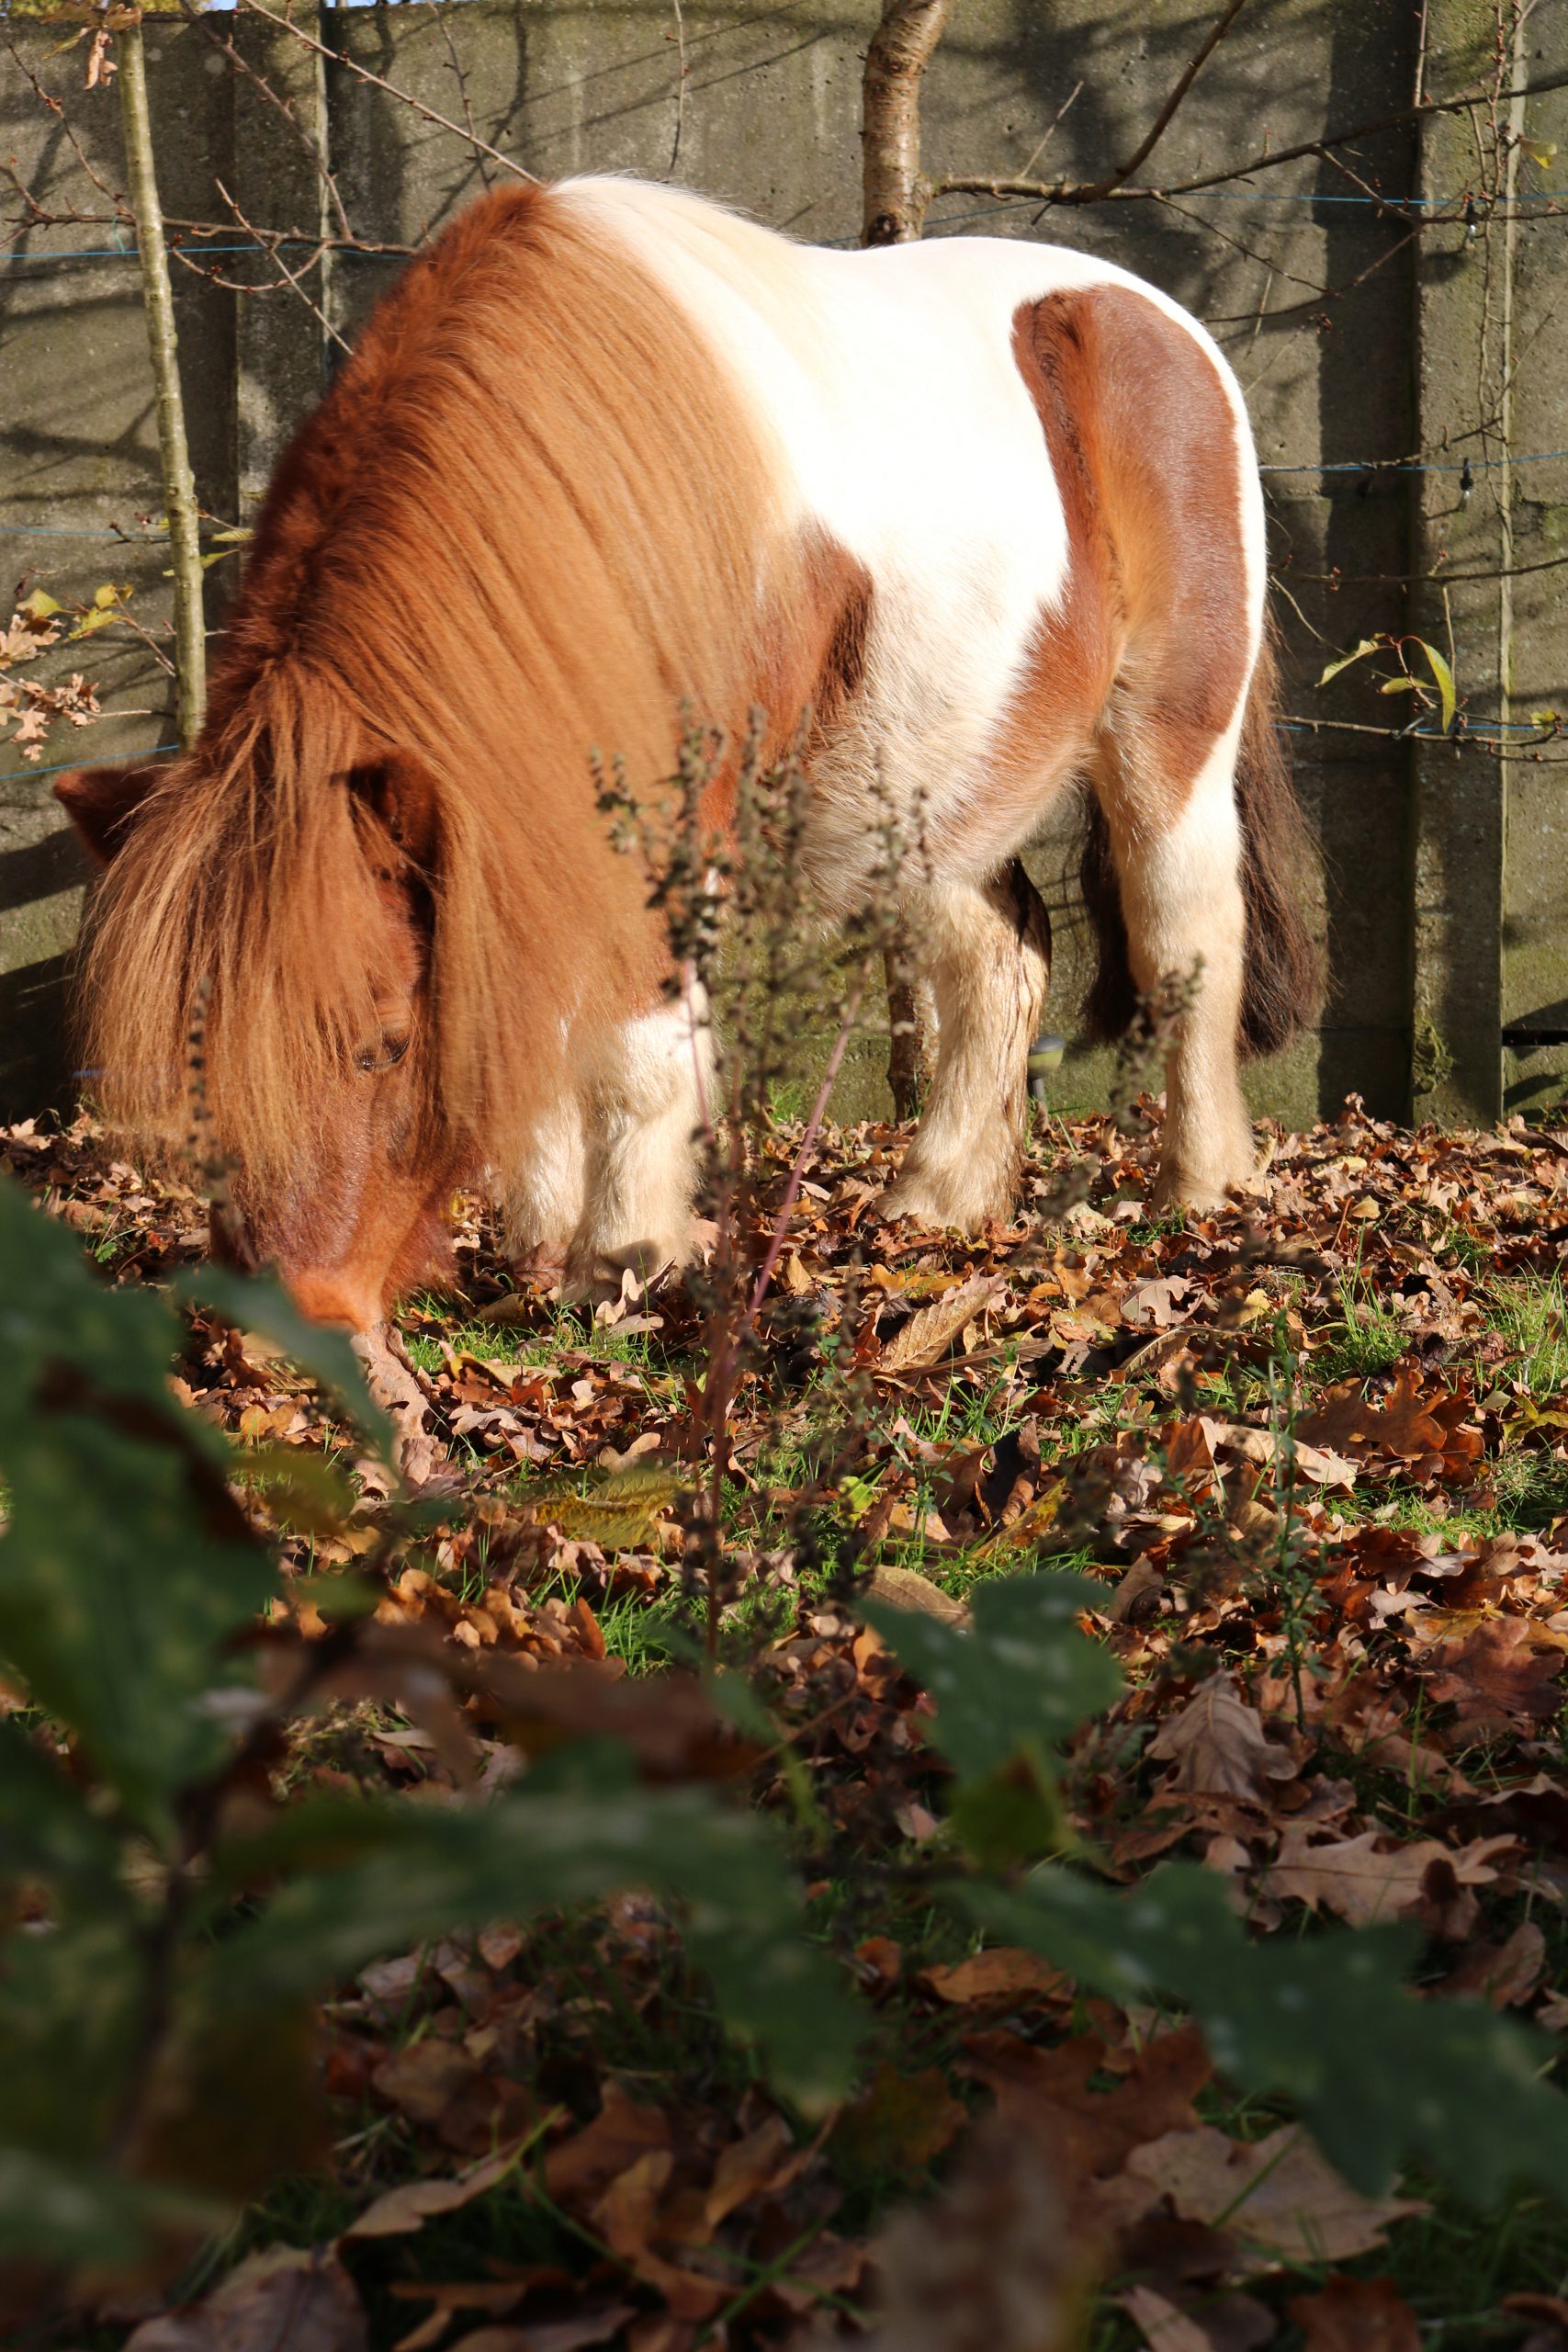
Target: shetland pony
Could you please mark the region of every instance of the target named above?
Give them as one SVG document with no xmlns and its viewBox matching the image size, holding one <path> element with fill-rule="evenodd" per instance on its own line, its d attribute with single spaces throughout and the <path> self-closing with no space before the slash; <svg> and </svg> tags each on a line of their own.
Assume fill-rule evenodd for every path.
<svg viewBox="0 0 1568 2352">
<path fill-rule="evenodd" d="M 846 918 L 871 889 L 884 809 L 922 843 L 899 880 L 903 917 L 939 1009 L 939 1065 L 886 1211 L 968 1227 L 1010 1212 L 1025 1121 L 1025 1063 L 1048 979 L 1042 910 L 1008 868 L 1059 796 L 1087 785 L 1092 815 L 1086 873 L 1103 961 L 1091 1009 L 1103 1031 L 1163 975 L 1201 967 L 1169 1057 L 1159 1198 L 1210 1208 L 1255 1165 L 1237 1052 L 1279 1047 L 1310 1009 L 1313 959 L 1289 889 L 1300 828 L 1271 724 L 1261 495 L 1239 389 L 1207 334 L 1162 294 L 1095 258 L 1042 244 L 964 238 L 851 254 L 803 247 L 681 190 L 593 177 L 487 196 L 408 269 L 276 471 L 218 658 L 201 740 L 170 765 L 78 771 L 55 787 L 104 874 L 85 938 L 85 1010 L 108 1114 L 147 1137 L 180 1126 L 193 1001 L 205 995 L 205 1086 L 213 1142 L 237 1167 L 232 1201 L 243 1254 L 276 1259 L 306 1312 L 364 1328 L 426 1266 L 454 1184 L 489 1170 L 516 1252 L 569 1240 L 570 1278 L 689 1255 L 705 1029 L 663 987 L 668 959 L 637 866 L 609 845 L 590 781 L 590 752 L 618 752 L 647 793 L 672 771 L 682 702 L 738 743 L 756 709 L 776 751 L 811 711 L 806 882 L 822 918 Z M 732 813 L 734 763 L 713 787 L 715 823 Z"/>
</svg>

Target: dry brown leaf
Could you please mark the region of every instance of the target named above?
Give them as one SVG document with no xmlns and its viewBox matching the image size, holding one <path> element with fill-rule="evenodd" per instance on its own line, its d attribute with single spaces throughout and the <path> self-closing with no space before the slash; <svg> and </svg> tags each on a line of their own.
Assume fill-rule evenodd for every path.
<svg viewBox="0 0 1568 2352">
<path fill-rule="evenodd" d="M 1445 1995 L 1476 1995 L 1499 2009 L 1526 2001 L 1535 1990 L 1547 1965 L 1546 1936 L 1535 1920 L 1522 1920 L 1501 1945 L 1481 1943 L 1460 1953 L 1456 1966 L 1440 1988 Z"/>
<path fill-rule="evenodd" d="M 546 2163 L 546 2183 L 549 2195 L 558 2203 L 598 2194 L 616 2177 L 650 2152 L 667 2152 L 671 2144 L 671 2124 L 661 2109 L 635 2102 L 614 2077 L 606 2077 L 603 2086 L 601 2112 L 587 2126 L 549 2151 Z"/>
<path fill-rule="evenodd" d="M 1278 1859 L 1261 1878 L 1262 1891 L 1279 1898 L 1304 1901 L 1314 1912 L 1325 1907 L 1356 1927 L 1411 1916 L 1433 1894 L 1432 1871 L 1449 1870 L 1461 1888 L 1495 1882 L 1495 1860 L 1517 1842 L 1506 1837 L 1478 1840 L 1456 1851 L 1431 1838 L 1394 1845 L 1381 1832 L 1368 1832 L 1350 1839 L 1321 1838 L 1316 1823 L 1290 1822 L 1282 1833 Z"/>
<path fill-rule="evenodd" d="M 276 2246 L 247 2256 L 214 2292 L 198 2302 L 146 2321 L 130 2336 L 123 2352 L 367 2352 L 366 2314 L 352 2278 L 330 2248 L 301 2249 Z"/>
<path fill-rule="evenodd" d="M 1243 1700 L 1234 1680 L 1223 1675 L 1211 1678 L 1184 1707 L 1168 1718 L 1148 1749 L 1149 1756 L 1176 1765 L 1168 1787 L 1194 1793 L 1232 1795 L 1267 1807 L 1271 1784 L 1295 1778 L 1297 1764 L 1285 1747 L 1266 1738 L 1260 1712 Z"/>
<path fill-rule="evenodd" d="M 1545 1723 L 1556 1715 L 1562 1702 L 1562 1653 L 1555 1649 L 1537 1649 L 1529 1621 L 1512 1617 L 1486 1620 L 1457 1644 L 1443 1643 L 1430 1653 L 1427 1687 L 1434 1701 L 1456 1705 L 1461 1726 L 1472 1731 Z"/>
<path fill-rule="evenodd" d="M 1168 2134 L 1132 2152 L 1125 2168 L 1168 2195 L 1179 2216 L 1213 2225 L 1223 2217 L 1225 2232 L 1264 2255 L 1289 2262 L 1341 2261 L 1382 2245 L 1390 2222 L 1427 2210 L 1416 2201 L 1392 2197 L 1367 2199 L 1346 2184 L 1299 2127 L 1287 2125 L 1255 2144 L 1237 2143 L 1212 2126 Z"/>
<path fill-rule="evenodd" d="M 977 1276 L 915 1311 L 885 1347 L 874 1370 L 879 1377 L 925 1369 L 936 1363 L 972 1320 L 995 1300 L 1004 1286 L 996 1276 Z"/>
<path fill-rule="evenodd" d="M 961 1624 L 968 1623 L 969 1612 L 964 1603 L 945 1593 L 941 1588 L 914 1570 L 888 1563 L 874 1569 L 867 1589 L 872 1597 L 899 1607 L 917 1610 L 949 1623 Z"/>
<path fill-rule="evenodd" d="M 426 2220 L 458 2209 L 485 2192 L 510 2171 L 516 2158 L 514 2150 L 491 2157 L 450 2179 L 428 2178 L 402 2181 L 373 2201 L 342 2234 L 352 2239 L 389 2236 L 419 2231 Z"/>
<path fill-rule="evenodd" d="M 920 1982 L 942 2001 L 959 2006 L 1003 2000 L 1012 2002 L 1043 1998 L 1057 1992 L 1070 1982 L 1062 1971 L 1052 1967 L 1034 1953 L 1021 1948 L 999 1946 L 987 1950 L 953 1965 L 931 1967 L 922 1973 Z"/>
<path fill-rule="evenodd" d="M 1003 2030 L 970 2034 L 964 2042 L 970 2071 L 996 2093 L 998 2118 L 1010 2128 L 1033 2132 L 1050 2148 L 1065 2183 L 1077 2188 L 1117 2174 L 1133 2150 L 1161 2132 L 1180 2134 L 1198 2121 L 1193 2101 L 1213 2074 L 1212 2062 L 1196 2029 L 1189 2026 L 1157 2037 L 1145 2044 L 1123 2076 L 1106 2091 L 1091 2086 L 1108 2054 L 1098 2035 L 1083 2033 L 1047 2051 Z"/>
<path fill-rule="evenodd" d="M 773 2193 L 793 2177 L 810 2151 L 795 2152 L 790 2129 L 781 2116 L 772 2114 L 750 2134 L 728 2146 L 719 2155 L 703 2208 L 708 2230 L 716 2229 L 728 2214 L 764 2190 Z"/>
<path fill-rule="evenodd" d="M 680 2267 L 660 2256 L 650 2241 L 657 2235 L 660 2206 L 674 2165 L 670 2148 L 653 2148 L 612 2179 L 593 2211 L 593 2223 L 612 2250 L 634 2274 L 660 2295 L 670 2313 L 678 2321 L 699 2322 L 709 2318 L 728 2297 L 729 2290 L 722 2281 Z"/>
<path fill-rule="evenodd" d="M 1129 2289 L 1117 2299 L 1139 2329 L 1151 2352 L 1249 2352 L 1269 2342 L 1277 2331 L 1273 2314 L 1254 2298 L 1235 2292 L 1220 2294 L 1212 2290 L 1194 2294 L 1187 2306 L 1145 2282 Z"/>
<path fill-rule="evenodd" d="M 1288 2314 L 1303 2331 L 1306 2352 L 1420 2352 L 1420 2333 L 1416 2317 L 1391 2280 L 1331 2277 L 1319 2291 L 1292 2299 Z"/>
</svg>

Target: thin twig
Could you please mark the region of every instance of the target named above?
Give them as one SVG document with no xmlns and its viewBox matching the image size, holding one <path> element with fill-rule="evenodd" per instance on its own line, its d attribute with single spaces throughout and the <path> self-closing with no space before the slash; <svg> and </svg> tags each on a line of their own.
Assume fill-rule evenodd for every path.
<svg viewBox="0 0 1568 2352">
<path fill-rule="evenodd" d="M 260 0 L 237 0 L 237 4 L 260 17 L 309 50 L 347 71 L 406 106 L 423 119 L 446 130 L 502 166 L 507 172 L 528 185 L 539 186 L 538 177 L 477 135 L 360 63 L 345 51 L 321 42 L 303 28 L 262 5 Z"/>
<path fill-rule="evenodd" d="M 117 32 L 119 98 L 127 165 L 137 229 L 173 571 L 176 676 L 177 732 L 183 749 L 189 751 L 199 732 L 206 704 L 205 625 L 198 512 L 186 429 L 169 266 L 157 190 L 152 135 L 147 91 L 141 23 L 139 14 Z"/>
</svg>

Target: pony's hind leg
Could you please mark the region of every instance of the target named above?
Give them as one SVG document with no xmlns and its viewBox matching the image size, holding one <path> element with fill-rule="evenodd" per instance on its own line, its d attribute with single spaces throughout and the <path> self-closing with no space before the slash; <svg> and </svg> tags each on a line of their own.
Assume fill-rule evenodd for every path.
<svg viewBox="0 0 1568 2352">
<path fill-rule="evenodd" d="M 930 1097 L 897 1179 L 884 1200 L 883 1214 L 971 1229 L 1011 1212 L 1027 1136 L 1029 1053 L 1037 1031 L 1049 978 L 1050 933 L 1047 913 L 1019 860 L 987 883 L 955 882 L 908 890 L 903 900 L 911 954 L 930 981 L 937 1010 L 937 1060 Z"/>
<path fill-rule="evenodd" d="M 1216 740 L 1184 775 L 1162 751 L 1160 731 L 1124 718 L 1106 744 L 1095 785 L 1110 834 L 1134 981 L 1145 998 L 1154 998 L 1163 983 L 1190 984 L 1190 1000 L 1176 1018 L 1167 1065 L 1167 1102 L 1155 1204 L 1211 1209 L 1223 1204 L 1228 1189 L 1254 1173 L 1257 1152 L 1237 1072 L 1247 933 L 1242 876 L 1242 837 L 1235 788 L 1239 723 Z"/>
<path fill-rule="evenodd" d="M 568 1254 L 565 1285 L 570 1295 L 589 1296 L 617 1282 L 628 1267 L 646 1280 L 671 1265 L 685 1265 L 694 1254 L 697 1236 L 692 1209 L 697 1177 L 696 1145 L 712 1093 L 713 1057 L 705 1004 L 683 999 L 638 1016 L 603 1038 L 593 1057 L 585 1090 L 587 1130 L 584 1198 Z"/>
</svg>

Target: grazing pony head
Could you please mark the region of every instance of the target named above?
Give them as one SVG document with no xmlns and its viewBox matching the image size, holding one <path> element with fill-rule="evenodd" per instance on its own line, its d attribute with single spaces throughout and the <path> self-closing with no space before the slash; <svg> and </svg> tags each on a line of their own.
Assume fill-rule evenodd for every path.
<svg viewBox="0 0 1568 2352">
<path fill-rule="evenodd" d="M 136 766 L 82 771 L 56 787 L 85 842 L 106 869 L 96 893 L 86 944 L 94 1052 L 110 1114 L 140 1133 L 223 1169 L 214 1248 L 244 1266 L 276 1261 L 308 1315 L 364 1329 L 379 1319 L 391 1295 L 440 1262 L 446 1199 L 474 1161 L 475 1137 L 457 1103 L 471 1099 L 472 1076 L 452 1062 L 444 1084 L 434 960 L 442 858 L 441 792 L 418 756 L 347 742 L 306 775 L 288 755 L 288 732 L 272 726 L 238 768 L 213 770 L 197 757 L 163 771 Z M 447 1035 L 446 1052 L 461 1059 L 461 1040 Z"/>
<path fill-rule="evenodd" d="M 364 1329 L 426 1268 L 454 1185 L 485 1167 L 513 1169 L 599 1027 L 620 1022 L 656 996 L 663 954 L 636 862 L 614 854 L 594 802 L 590 753 L 620 753 L 638 786 L 672 772 L 682 697 L 735 734 L 757 692 L 762 567 L 773 524 L 774 481 L 740 395 L 712 365 L 699 364 L 667 294 L 562 194 L 515 188 L 484 198 L 405 274 L 277 470 L 220 649 L 201 741 L 169 767 L 82 770 L 56 788 L 104 873 L 88 914 L 84 976 L 86 1052 L 107 1114 L 136 1137 L 180 1145 L 190 1128 L 190 1031 L 202 1007 L 202 1153 L 231 1167 L 226 1247 L 242 1259 L 276 1261 L 306 1312 Z"/>
</svg>

